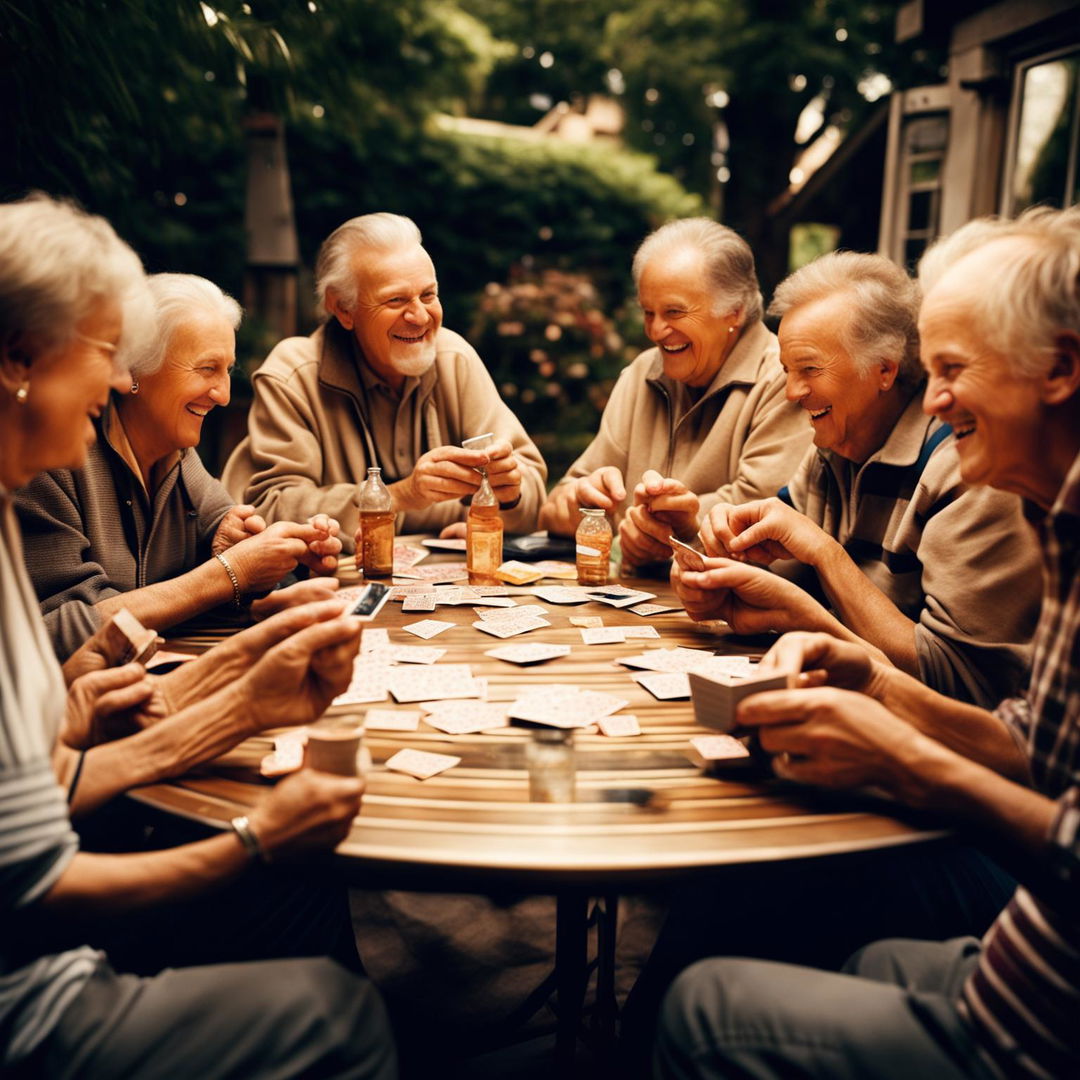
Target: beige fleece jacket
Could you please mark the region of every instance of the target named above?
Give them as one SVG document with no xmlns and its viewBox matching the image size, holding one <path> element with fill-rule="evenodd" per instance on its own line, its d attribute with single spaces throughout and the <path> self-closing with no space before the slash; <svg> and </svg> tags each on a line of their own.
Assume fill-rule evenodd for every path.
<svg viewBox="0 0 1080 1080">
<path fill-rule="evenodd" d="M 232 454 L 223 473 L 222 482 L 238 501 L 251 503 L 269 520 L 304 520 L 319 512 L 334 516 L 342 525 L 342 539 L 349 551 L 357 524 L 356 491 L 370 465 L 381 465 L 386 483 L 402 479 L 373 440 L 364 413 L 364 395 L 356 365 L 362 361 L 349 334 L 333 320 L 306 337 L 291 337 L 279 343 L 253 377 L 255 397 L 249 415 L 249 433 Z M 438 333 L 436 362 L 419 379 L 411 400 L 416 411 L 413 462 L 430 449 L 490 431 L 511 443 L 522 474 L 521 499 L 517 506 L 502 515 L 507 532 L 531 532 L 545 492 L 546 468 L 541 454 L 502 399 L 476 351 L 459 335 L 443 327 Z M 456 499 L 397 515 L 398 532 L 431 532 L 464 518 L 467 508 Z"/>
</svg>

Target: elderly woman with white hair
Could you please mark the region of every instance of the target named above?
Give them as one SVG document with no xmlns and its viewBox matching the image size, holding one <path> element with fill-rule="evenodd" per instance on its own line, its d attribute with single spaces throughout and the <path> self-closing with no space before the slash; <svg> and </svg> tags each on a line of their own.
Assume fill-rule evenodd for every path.
<svg viewBox="0 0 1080 1080">
<path fill-rule="evenodd" d="M 1015 495 L 967 485 L 960 476 L 956 434 L 948 424 L 923 412 L 920 393 L 925 380 L 918 358 L 918 287 L 903 270 L 882 256 L 844 252 L 828 254 L 794 273 L 778 287 L 769 312 L 781 317 L 778 333 L 788 395 L 809 420 L 815 444 L 778 498 L 712 508 L 700 531 L 706 552 L 717 557 L 705 573 L 672 572 L 677 591 L 694 619 L 724 618 L 737 632 L 821 630 L 849 640 L 869 643 L 902 669 L 943 693 L 984 705 L 1015 691 L 1026 671 L 1027 650 L 1039 609 L 1038 548 Z M 760 568 L 782 559 L 778 574 Z"/>
<path fill-rule="evenodd" d="M 26 542 L 28 568 L 58 654 L 65 658 L 121 606 L 149 626 L 164 630 L 224 605 L 241 610 L 250 594 L 269 591 L 301 563 L 317 574 L 333 574 L 340 545 L 337 523 L 323 515 L 303 524 L 281 522 L 268 528 L 251 506 L 235 506 L 223 486 L 210 476 L 195 451 L 207 414 L 230 400 L 230 374 L 235 361 L 235 332 L 241 318 L 240 306 L 211 282 L 188 274 L 157 274 L 148 279 L 158 322 L 157 333 L 132 360 L 129 393 L 113 393 L 97 424 L 99 436 L 83 469 L 44 472 L 18 494 L 16 507 Z M 252 602 L 251 614 L 258 619 L 292 602 L 326 598 L 337 585 L 333 580 L 317 579 Z"/>
<path fill-rule="evenodd" d="M 697 515 L 719 503 L 738 503 L 775 494 L 796 468 L 810 440 L 797 408 L 786 400 L 776 338 L 762 322 L 762 300 L 750 247 L 736 232 L 707 218 L 672 221 L 645 238 L 634 257 L 632 271 L 648 337 L 654 344 L 623 370 L 605 409 L 597 436 L 550 494 L 540 513 L 539 526 L 557 534 L 574 534 L 581 506 L 598 507 L 612 513 L 619 524 L 623 558 L 637 566 L 671 556 L 665 538 L 673 532 L 689 540 L 697 533 Z"/>
</svg>

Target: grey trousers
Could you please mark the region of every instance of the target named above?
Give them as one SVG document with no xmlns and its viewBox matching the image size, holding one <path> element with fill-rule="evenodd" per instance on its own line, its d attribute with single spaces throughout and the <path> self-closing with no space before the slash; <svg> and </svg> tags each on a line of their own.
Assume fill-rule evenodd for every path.
<svg viewBox="0 0 1080 1080">
<path fill-rule="evenodd" d="M 937 1080 L 992 1080 L 992 1073 L 980 1059 L 972 1038 L 956 1012 L 956 1001 L 966 977 L 977 962 L 980 948 L 976 938 L 960 938 L 941 943 L 894 939 L 867 946 L 852 957 L 841 974 L 764 961 L 729 959 L 703 961 L 686 970 L 674 983 L 664 1002 L 655 1049 L 655 1076 L 661 1080 L 711 1080 L 722 1077 L 749 1080 L 816 1078 L 831 1080 L 911 1080 L 914 1076 Z"/>
<path fill-rule="evenodd" d="M 396 1055 L 386 1013 L 374 985 L 329 960 L 303 958 L 167 970 L 152 978 L 120 974 L 102 965 L 64 1014 L 58 1026 L 16 1074 L 21 1078 L 100 1078 L 137 1077 L 141 1080 L 286 1080 L 290 1078 L 354 1078 L 366 1080 L 394 1080 L 397 1075 Z"/>
</svg>

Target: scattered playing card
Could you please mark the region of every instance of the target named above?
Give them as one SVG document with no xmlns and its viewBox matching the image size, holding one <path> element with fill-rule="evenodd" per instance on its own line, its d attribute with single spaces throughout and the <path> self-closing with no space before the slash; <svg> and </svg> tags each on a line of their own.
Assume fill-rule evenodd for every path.
<svg viewBox="0 0 1080 1080">
<path fill-rule="evenodd" d="M 534 643 L 508 645 L 485 651 L 485 655 L 509 662 L 524 665 L 532 664 L 567 655 L 571 652 L 570 646 L 536 642 Z"/>
<path fill-rule="evenodd" d="M 499 638 L 506 638 L 551 625 L 548 620 L 536 617 L 527 617 L 519 620 L 499 619 L 479 619 L 471 624 L 474 628 Z"/>
<path fill-rule="evenodd" d="M 645 617 L 668 612 L 681 611 L 679 607 L 660 604 L 641 603 L 629 608 L 630 611 L 639 616 Z"/>
<path fill-rule="evenodd" d="M 403 598 L 401 609 L 403 613 L 410 613 L 431 612 L 435 610 L 439 598 L 435 592 L 413 594 Z"/>
<path fill-rule="evenodd" d="M 432 619 L 426 619 L 402 626 L 404 631 L 426 640 L 454 627 L 455 623 Z"/>
<path fill-rule="evenodd" d="M 462 710 L 442 708 L 425 716 L 425 723 L 447 734 L 471 734 L 501 728 L 507 726 L 506 704 L 465 701 L 450 703 L 470 707 Z"/>
<path fill-rule="evenodd" d="M 387 709 L 368 709 L 365 716 L 364 723 L 365 730 L 412 731 L 417 731 L 422 714 L 418 711 Z"/>
<path fill-rule="evenodd" d="M 569 623 L 574 626 L 582 628 L 594 628 L 603 627 L 604 623 L 602 617 L 598 616 L 569 616 Z"/>
<path fill-rule="evenodd" d="M 544 618 L 548 614 L 545 608 L 539 605 L 517 605 L 512 601 L 513 610 L 488 609 L 476 611 L 480 618 L 486 621 L 514 620 L 525 618 Z"/>
<path fill-rule="evenodd" d="M 690 743 L 696 753 L 691 755 L 700 765 L 710 762 L 750 757 L 749 752 L 745 745 L 732 736 L 724 734 L 722 735 L 698 736 L 690 739 Z"/>
<path fill-rule="evenodd" d="M 424 547 L 434 550 L 457 551 L 466 551 L 466 540 L 462 538 L 436 539 L 426 539 L 421 541 Z"/>
<path fill-rule="evenodd" d="M 386 628 L 364 628 L 361 635 L 360 654 L 369 653 L 386 646 L 390 645 L 389 632 Z"/>
<path fill-rule="evenodd" d="M 402 543 L 396 543 L 393 548 L 393 569 L 395 574 L 407 570 L 427 557 L 429 553 L 424 548 Z"/>
<path fill-rule="evenodd" d="M 387 699 L 389 677 L 393 670 L 388 663 L 373 660 L 374 653 L 360 653 L 354 662 L 352 677 L 349 685 L 344 692 L 333 700 L 333 705 L 350 705 L 383 702 Z"/>
<path fill-rule="evenodd" d="M 398 577 L 423 581 L 431 584 L 467 580 L 468 576 L 467 565 L 463 562 L 451 562 L 422 567 L 412 567 L 400 574 L 395 568 L 394 577 Z"/>
<path fill-rule="evenodd" d="M 532 589 L 532 593 L 540 599 L 548 603 L 561 604 L 579 604 L 588 602 L 590 598 L 588 589 L 574 586 L 543 586 Z"/>
<path fill-rule="evenodd" d="M 656 628 L 650 625 L 641 625 L 643 626 L 623 627 L 625 635 L 627 640 L 634 639 L 659 639 L 660 635 Z"/>
<path fill-rule="evenodd" d="M 534 569 L 531 565 L 518 561 L 511 560 L 500 565 L 495 572 L 495 576 L 502 580 L 515 585 L 523 585 L 540 579 L 544 576 L 543 572 Z"/>
<path fill-rule="evenodd" d="M 618 663 L 630 667 L 661 672 L 686 672 L 705 669 L 716 659 L 713 653 L 703 650 L 676 647 L 669 649 L 652 649 L 642 653 L 618 658 Z"/>
<path fill-rule="evenodd" d="M 478 696 L 478 689 L 468 664 L 444 664 L 426 667 L 391 668 L 387 682 L 388 690 L 399 703 L 422 702 L 443 698 L 465 698 Z"/>
<path fill-rule="evenodd" d="M 600 588 L 587 589 L 589 599 L 617 608 L 629 607 L 654 598 L 655 594 L 626 588 L 621 586 L 607 586 Z"/>
<path fill-rule="evenodd" d="M 430 778 L 459 764 L 462 760 L 460 757 L 438 754 L 412 749 L 404 749 L 399 751 L 386 761 L 386 769 L 402 772 L 421 780 Z"/>
<path fill-rule="evenodd" d="M 602 626 L 594 628 L 584 628 L 580 630 L 582 641 L 587 645 L 625 643 L 626 639 L 625 627 L 608 627 Z"/>
<path fill-rule="evenodd" d="M 260 764 L 260 774 L 270 778 L 286 775 L 300 769 L 303 764 L 304 749 L 307 739 L 307 729 L 305 727 L 291 730 L 273 738 L 274 751 L 263 758 Z"/>
<path fill-rule="evenodd" d="M 577 580 L 577 569 L 576 564 L 562 561 L 550 560 L 543 560 L 532 563 L 534 569 L 541 572 L 544 577 L 558 579 Z"/>
<path fill-rule="evenodd" d="M 509 589 L 505 586 L 476 586 L 472 589 L 481 597 L 504 597 L 509 595 Z"/>
<path fill-rule="evenodd" d="M 502 609 L 516 607 L 516 601 L 507 596 L 489 596 L 479 595 L 472 600 L 473 603 L 479 605 L 475 609 L 480 616 L 484 618 L 485 612 L 480 608 L 485 608 Z"/>
<path fill-rule="evenodd" d="M 637 717 L 633 714 L 619 714 L 603 717 L 598 720 L 598 725 L 601 733 L 608 737 L 621 737 L 636 736 L 642 733 Z"/>
<path fill-rule="evenodd" d="M 446 649 L 431 647 L 409 646 L 392 646 L 390 652 L 391 657 L 395 663 L 418 664 L 428 665 L 435 663 L 446 653 Z"/>
<path fill-rule="evenodd" d="M 509 707 L 509 715 L 514 718 L 562 727 L 581 727 L 597 722 L 599 718 L 617 712 L 628 703 L 610 694 L 593 691 L 582 691 L 576 686 L 568 684 L 546 684 L 526 689 Z"/>
<path fill-rule="evenodd" d="M 680 672 L 633 672 L 632 678 L 659 700 L 672 700 L 690 697 L 690 688 L 687 674 Z"/>
</svg>

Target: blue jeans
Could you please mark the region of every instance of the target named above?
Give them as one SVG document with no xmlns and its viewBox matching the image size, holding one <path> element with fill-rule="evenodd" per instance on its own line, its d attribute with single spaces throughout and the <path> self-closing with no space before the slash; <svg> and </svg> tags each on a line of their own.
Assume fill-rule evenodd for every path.
<svg viewBox="0 0 1080 1080">
<path fill-rule="evenodd" d="M 655 1076 L 660 1080 L 731 1080 L 810 1080 L 867 1080 L 992 1080 L 993 1074 L 978 1055 L 974 1040 L 957 1015 L 956 1002 L 963 982 L 977 962 L 980 944 L 972 937 L 943 942 L 891 940 L 870 945 L 852 957 L 841 974 L 770 962 L 732 959 L 703 961 L 677 978 L 662 1007 L 655 1052 Z"/>
</svg>

